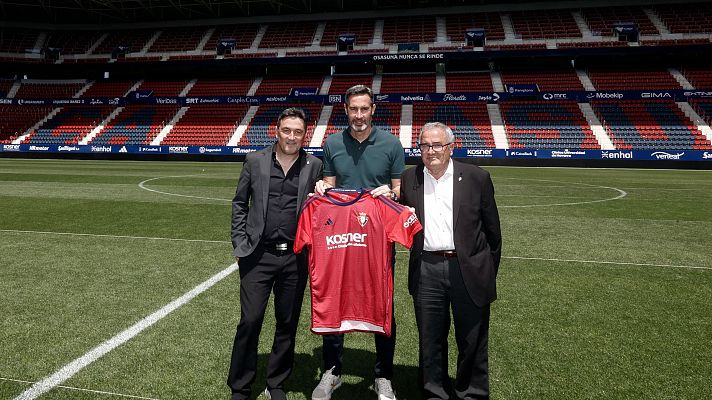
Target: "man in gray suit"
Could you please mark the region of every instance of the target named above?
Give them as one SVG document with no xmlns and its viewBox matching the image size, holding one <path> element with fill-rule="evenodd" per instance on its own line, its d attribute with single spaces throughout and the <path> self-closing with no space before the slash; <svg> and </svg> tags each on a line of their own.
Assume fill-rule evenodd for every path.
<svg viewBox="0 0 712 400">
<path fill-rule="evenodd" d="M 499 215 L 495 200 L 493 183 L 488 172 L 476 166 L 451 159 L 455 140 L 452 130 L 442 123 L 434 122 L 423 125 L 419 140 L 422 164 L 403 172 L 401 183 L 401 202 L 414 208 L 424 229 L 415 238 L 410 252 L 408 286 L 413 299 L 419 336 L 421 385 L 422 397 L 426 399 L 489 399 L 488 364 L 488 341 L 490 305 L 496 298 L 496 278 L 500 261 L 502 242 Z M 451 309 L 458 352 L 455 384 L 452 388 L 448 373 L 448 339 Z"/>
<path fill-rule="evenodd" d="M 306 128 L 305 114 L 301 109 L 289 108 L 282 112 L 277 121 L 275 145 L 247 155 L 232 203 L 232 234 L 233 254 L 239 265 L 241 314 L 235 337 L 227 383 L 231 390 L 233 400 L 249 398 L 256 373 L 258 341 L 270 292 L 274 290 L 275 316 L 276 324 L 273 344 L 267 367 L 267 387 L 264 394 L 271 399 L 286 399 L 284 384 L 293 367 L 295 338 L 308 272 L 305 256 L 292 253 L 299 212 L 308 194 L 322 175 L 322 162 L 302 149 Z"/>
</svg>

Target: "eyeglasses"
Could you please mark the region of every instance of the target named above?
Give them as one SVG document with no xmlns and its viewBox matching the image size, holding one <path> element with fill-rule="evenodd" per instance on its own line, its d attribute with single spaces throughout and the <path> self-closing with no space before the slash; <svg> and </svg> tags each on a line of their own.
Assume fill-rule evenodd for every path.
<svg viewBox="0 0 712 400">
<path fill-rule="evenodd" d="M 306 133 L 303 130 L 299 129 L 291 129 L 284 127 L 286 128 L 283 128 L 279 129 L 279 132 L 284 135 L 287 136 L 291 133 L 295 136 L 302 136 Z"/>
<path fill-rule="evenodd" d="M 419 143 L 418 145 L 421 151 L 422 152 L 426 152 L 430 149 L 431 149 L 435 152 L 441 152 L 448 146 L 452 144 L 452 142 L 448 143 L 442 144 L 432 144 L 434 145 L 423 143 Z"/>
</svg>

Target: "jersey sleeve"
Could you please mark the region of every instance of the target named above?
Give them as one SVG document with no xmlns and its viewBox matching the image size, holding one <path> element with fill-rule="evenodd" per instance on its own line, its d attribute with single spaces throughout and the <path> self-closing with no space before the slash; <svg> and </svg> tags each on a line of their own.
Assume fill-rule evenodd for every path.
<svg viewBox="0 0 712 400">
<path fill-rule="evenodd" d="M 312 218 L 315 208 L 315 202 L 318 195 L 314 195 L 305 202 L 299 217 L 295 239 L 293 246 L 294 253 L 300 253 L 305 246 L 310 246 L 312 243 Z"/>
<path fill-rule="evenodd" d="M 397 242 L 408 248 L 412 248 L 413 239 L 416 234 L 423 229 L 416 215 L 409 208 L 399 204 L 383 196 L 379 196 L 384 222 L 386 234 L 390 242 Z"/>
</svg>

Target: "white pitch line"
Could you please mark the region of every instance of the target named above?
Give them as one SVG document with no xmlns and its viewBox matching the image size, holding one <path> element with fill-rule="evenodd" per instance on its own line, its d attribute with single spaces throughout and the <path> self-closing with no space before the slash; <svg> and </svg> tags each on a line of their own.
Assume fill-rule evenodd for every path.
<svg viewBox="0 0 712 400">
<path fill-rule="evenodd" d="M 7 233 L 18 233 L 39 234 L 54 235 L 77 236 L 99 237 L 108 238 L 123 238 L 130 239 L 153 240 L 175 241 L 182 242 L 216 243 L 222 244 L 231 243 L 230 241 L 202 240 L 204 239 L 183 239 L 177 238 L 155 237 L 134 236 L 124 235 L 95 234 L 85 233 L 60 232 L 44 231 L 20 230 L 12 230 L 0 229 L 0 232 Z"/>
<path fill-rule="evenodd" d="M 114 396 L 121 397 L 137 399 L 146 400 L 159 400 L 159 399 L 141 396 L 125 394 L 113 392 L 97 390 L 81 388 L 62 385 L 58 385 L 55 387 L 59 388 L 71 390 L 81 391 L 94 393 Z M 0 380 L 14 382 L 32 384 L 36 383 L 36 382 L 17 379 L 7 378 L 0 377 Z"/>
<path fill-rule="evenodd" d="M 160 179 L 169 178 L 179 178 L 197 176 L 202 176 L 199 174 L 192 174 L 194 175 L 171 176 L 167 176 L 151 178 L 143 181 L 138 184 L 140 188 L 148 191 L 160 194 L 181 197 L 190 198 L 211 200 L 220 201 L 226 201 L 231 202 L 231 199 L 215 198 L 199 196 L 187 195 L 161 191 L 149 188 L 145 186 L 145 183 L 156 180 Z"/>
<path fill-rule="evenodd" d="M 521 260 L 549 261 L 556 262 L 588 263 L 593 264 L 627 265 L 634 266 L 666 267 L 667 268 L 695 269 L 712 270 L 712 267 L 704 266 L 673 265 L 667 264 L 643 263 L 624 262 L 608 261 L 583 260 L 549 258 L 525 257 L 509 256 L 507 257 L 501 257 L 506 259 Z"/>
<path fill-rule="evenodd" d="M 17 400 L 32 400 L 54 388 L 73 376 L 84 368 L 119 346 L 125 343 L 175 310 L 182 306 L 238 269 L 238 264 L 234 263 L 175 300 L 108 340 L 61 368 L 51 375 L 34 384 L 28 389 L 14 399 Z"/>
</svg>

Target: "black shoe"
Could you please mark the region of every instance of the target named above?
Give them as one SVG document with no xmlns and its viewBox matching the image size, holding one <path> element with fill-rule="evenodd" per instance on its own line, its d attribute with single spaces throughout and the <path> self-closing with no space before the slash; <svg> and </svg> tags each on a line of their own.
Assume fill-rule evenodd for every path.
<svg viewBox="0 0 712 400">
<path fill-rule="evenodd" d="M 276 388 L 272 389 L 268 389 L 266 388 L 264 392 L 265 397 L 270 400 L 287 400 L 287 398 L 286 394 L 283 389 Z"/>
</svg>

